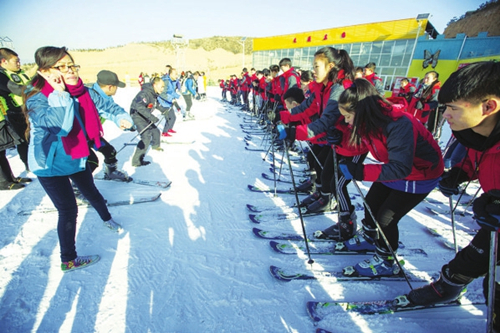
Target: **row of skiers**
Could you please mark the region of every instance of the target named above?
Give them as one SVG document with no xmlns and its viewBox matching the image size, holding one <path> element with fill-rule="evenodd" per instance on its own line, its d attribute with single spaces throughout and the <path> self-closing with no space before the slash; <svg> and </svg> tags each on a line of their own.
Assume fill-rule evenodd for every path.
<svg viewBox="0 0 500 333">
<path fill-rule="evenodd" d="M 441 150 L 431 132 L 401 104 L 394 104 L 384 98 L 368 79 L 354 79 L 354 66 L 347 52 L 326 46 L 316 52 L 314 57 L 315 81 L 309 86 L 310 94 L 306 99 L 296 87 L 289 88 L 282 97 L 287 109 L 275 116 L 283 122 L 276 127 L 278 137 L 289 147 L 296 140 L 308 141 L 312 146 L 307 158 L 310 166 L 316 171 L 315 191 L 301 203 L 310 211 L 329 208 L 334 196 L 340 209 L 340 219 L 335 225 L 316 233 L 317 237 L 337 240 L 336 250 L 364 251 L 373 250 L 376 254 L 371 258 L 345 268 L 344 275 L 389 276 L 401 273 L 396 257 L 399 241 L 399 221 L 437 187 L 447 197 L 458 194 L 458 185 L 478 179 L 484 193 L 473 204 L 474 217 L 481 228 L 469 246 L 459 251 L 454 259 L 442 267 L 440 278 L 430 285 L 411 291 L 407 296 L 408 304 L 427 305 L 455 300 L 470 281 L 488 273 L 490 231 L 500 229 L 500 169 L 497 165 L 500 159 L 500 64 L 493 62 L 477 62 L 458 70 L 443 84 L 438 95 L 438 102 L 446 106 L 443 116 L 451 128 L 455 138 L 467 150 L 464 158 L 445 173 Z M 361 228 L 357 231 L 355 211 L 346 187 L 352 181 L 368 181 L 373 183 L 365 197 L 367 206 Z M 368 151 L 379 163 L 365 163 Z"/>
</svg>

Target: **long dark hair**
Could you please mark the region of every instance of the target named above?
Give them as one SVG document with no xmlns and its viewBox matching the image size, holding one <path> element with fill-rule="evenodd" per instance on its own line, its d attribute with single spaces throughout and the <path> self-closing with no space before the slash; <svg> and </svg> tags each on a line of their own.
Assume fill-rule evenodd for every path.
<svg viewBox="0 0 500 333">
<path fill-rule="evenodd" d="M 333 63 L 336 65 L 330 71 L 328 75 L 328 80 L 334 83 L 338 83 L 338 74 L 340 70 L 344 70 L 344 74 L 346 79 L 350 80 L 354 80 L 354 66 L 352 60 L 348 54 L 346 50 L 339 50 L 332 47 L 324 47 L 317 51 L 314 55 L 316 58 L 317 56 L 326 58 L 327 63 Z"/>
<path fill-rule="evenodd" d="M 67 55 L 74 61 L 73 57 L 68 53 L 68 49 L 65 47 L 60 47 L 46 46 L 38 49 L 35 53 L 35 62 L 37 66 L 37 72 L 31 80 L 29 85 L 27 89 L 23 92 L 23 96 L 24 102 L 30 97 L 37 93 L 41 91 L 46 81 L 43 77 L 38 74 L 38 71 L 48 69 L 52 67 L 62 58 Z"/>
<path fill-rule="evenodd" d="M 351 87 L 343 91 L 338 100 L 339 107 L 349 113 L 354 114 L 353 129 L 350 142 L 354 145 L 359 145 L 362 138 L 382 138 L 384 129 L 392 120 L 390 114 L 391 108 L 391 104 L 380 95 L 372 84 L 365 79 L 356 79 Z"/>
</svg>

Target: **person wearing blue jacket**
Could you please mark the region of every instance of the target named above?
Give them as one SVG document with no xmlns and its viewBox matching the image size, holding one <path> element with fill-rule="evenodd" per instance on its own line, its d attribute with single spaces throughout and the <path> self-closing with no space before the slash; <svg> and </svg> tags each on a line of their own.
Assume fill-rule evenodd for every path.
<svg viewBox="0 0 500 333">
<path fill-rule="evenodd" d="M 177 70 L 174 68 L 170 68 L 169 73 L 162 78 L 165 84 L 165 90 L 159 95 L 158 100 L 161 105 L 167 109 L 164 115 L 166 122 L 162 132 L 162 137 L 170 137 L 172 133 L 177 133 L 173 129 L 176 119 L 175 108 L 180 112 L 180 108 L 178 105 L 176 100 L 181 96 L 176 92 L 177 86 Z"/>
<path fill-rule="evenodd" d="M 35 54 L 35 61 L 38 69 L 30 84 L 23 94 L 25 100 L 24 109 L 29 118 L 31 138 L 28 159 L 30 170 L 37 176 L 40 183 L 58 211 L 58 224 L 57 228 L 60 246 L 62 271 L 67 272 L 94 264 L 101 258 L 97 255 L 77 256 L 75 239 L 78 208 L 71 183 L 73 183 L 96 210 L 106 226 L 113 231 L 120 232 L 123 228 L 113 220 L 104 199 L 96 187 L 87 160 L 90 153 L 89 141 L 97 148 L 101 147 L 102 128 L 99 117 L 100 114 L 113 119 L 113 112 L 119 112 L 119 108 L 105 109 L 106 101 L 97 95 L 90 95 L 78 74 L 79 66 L 75 64 L 66 47 L 56 47 L 48 46 L 39 48 Z M 115 121 L 119 121 L 117 117 L 115 113 Z"/>
<path fill-rule="evenodd" d="M 197 94 L 196 91 L 196 79 L 197 78 L 193 77 L 192 73 L 188 71 L 186 74 L 186 78 L 184 80 L 183 85 L 182 83 L 181 93 L 186 103 L 186 110 L 185 119 L 188 120 L 193 120 L 194 116 L 191 115 L 191 111 L 190 111 L 193 103 L 192 100 Z"/>
<path fill-rule="evenodd" d="M 115 103 L 112 96 L 116 94 L 118 87 L 123 88 L 125 87 L 125 83 L 119 81 L 118 77 L 113 71 L 103 70 L 97 74 L 97 81 L 89 91 L 91 97 L 97 95 L 105 101 L 104 110 L 121 109 L 121 111 L 115 110 L 112 115 L 111 120 L 115 120 L 123 130 L 131 129 L 133 125 L 132 119 L 126 111 Z M 104 178 L 110 180 L 116 180 L 129 182 L 133 180 L 126 173 L 117 169 L 116 149 L 101 136 L 101 143 L 102 145 L 97 151 L 104 155 L 105 171 Z M 88 160 L 92 172 L 96 169 L 99 163 L 98 159 L 93 150 L 91 148 Z M 107 118 L 101 117 L 101 123 L 103 123 Z"/>
</svg>

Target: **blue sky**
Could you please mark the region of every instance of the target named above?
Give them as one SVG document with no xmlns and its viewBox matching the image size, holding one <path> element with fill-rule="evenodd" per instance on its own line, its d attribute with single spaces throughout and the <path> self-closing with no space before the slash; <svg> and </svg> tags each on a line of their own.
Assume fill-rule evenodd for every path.
<svg viewBox="0 0 500 333">
<path fill-rule="evenodd" d="M 49 45 L 66 46 L 72 49 L 101 48 L 126 44 L 132 42 L 169 40 L 174 34 L 182 34 L 187 39 L 217 36 L 239 36 L 262 37 L 381 21 L 401 19 L 415 17 L 420 13 L 431 13 L 430 21 L 441 34 L 451 18 L 461 16 L 467 11 L 476 9 L 486 1 L 462 0 L 424 0 L 416 1 L 394 0 L 383 1 L 363 0 L 338 1 L 332 0 L 288 0 L 284 1 L 262 0 L 203 0 L 178 1 L 164 0 L 88 0 L 78 1 L 56 0 L 0 0 L 0 37 L 8 36 L 14 43 L 14 48 L 20 56 L 23 63 L 34 62 L 33 54 L 38 47 Z"/>
</svg>

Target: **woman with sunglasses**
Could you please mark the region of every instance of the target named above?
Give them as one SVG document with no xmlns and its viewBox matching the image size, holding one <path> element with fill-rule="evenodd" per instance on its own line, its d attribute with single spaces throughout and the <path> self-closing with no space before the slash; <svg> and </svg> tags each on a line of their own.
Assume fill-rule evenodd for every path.
<svg viewBox="0 0 500 333">
<path fill-rule="evenodd" d="M 79 66 L 75 64 L 73 59 L 65 47 L 42 47 L 35 52 L 35 61 L 38 67 L 37 73 L 24 93 L 25 109 L 30 121 L 31 146 L 28 159 L 30 168 L 35 175 L 58 211 L 58 232 L 61 255 L 61 268 L 63 272 L 86 267 L 96 262 L 101 258 L 97 255 L 85 256 L 77 256 L 75 244 L 76 223 L 78 210 L 72 184 L 73 183 L 96 210 L 106 227 L 118 233 L 122 228 L 118 223 L 114 222 L 108 210 L 104 199 L 95 186 L 92 175 L 86 160 L 90 153 L 89 144 L 99 148 L 101 144 L 100 139 L 103 133 L 99 117 L 98 109 L 110 120 L 119 112 L 118 108 L 105 110 L 105 101 L 96 94 L 91 97 L 78 74 Z"/>
</svg>

